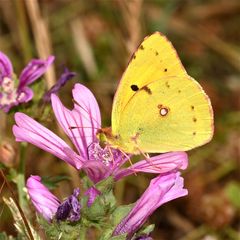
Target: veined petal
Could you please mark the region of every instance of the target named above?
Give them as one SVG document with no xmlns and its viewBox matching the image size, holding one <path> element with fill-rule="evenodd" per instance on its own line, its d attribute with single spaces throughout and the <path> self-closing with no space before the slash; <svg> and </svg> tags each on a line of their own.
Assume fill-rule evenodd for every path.
<svg viewBox="0 0 240 240">
<path fill-rule="evenodd" d="M 188 162 L 188 157 L 186 153 L 184 152 L 172 152 L 168 153 L 162 154 L 149 158 L 147 161 L 146 159 L 138 162 L 134 164 L 128 168 L 120 170 L 115 173 L 115 179 L 118 180 L 126 176 L 139 172 L 156 173 L 156 174 L 165 173 L 174 170 L 179 170 L 179 169 L 183 170 L 187 168 Z"/>
<path fill-rule="evenodd" d="M 22 87 L 20 91 L 18 91 L 17 101 L 18 103 L 22 103 L 25 102 L 25 103 L 31 100 L 32 99 L 34 94 L 33 93 L 32 89 L 31 89 L 27 87 Z"/>
<path fill-rule="evenodd" d="M 99 161 L 87 161 L 83 164 L 82 168 L 86 173 L 91 180 L 95 183 L 96 183 L 108 177 L 111 173 L 110 169 L 103 163 Z"/>
<path fill-rule="evenodd" d="M 31 60 L 28 64 L 23 70 L 20 75 L 19 80 L 19 84 L 18 89 L 20 89 L 24 87 L 25 86 L 30 84 L 36 80 L 42 75 L 44 74 L 49 66 L 54 60 L 54 56 L 51 56 L 46 59 L 47 60 L 35 59 Z"/>
<path fill-rule="evenodd" d="M 58 93 L 58 92 L 69 80 L 73 78 L 76 74 L 75 72 L 71 72 L 66 68 L 65 68 L 63 73 L 57 81 L 56 84 L 51 87 L 51 89 L 50 89 L 44 94 L 43 99 L 44 102 L 49 102 L 51 98 L 51 94 L 56 93 L 54 94 Z"/>
<path fill-rule="evenodd" d="M 46 220 L 51 221 L 57 210 L 60 204 L 60 202 L 57 197 L 52 194 L 41 182 L 41 177 L 37 176 L 32 176 L 28 178 L 26 186 L 30 197 L 33 204 L 37 210 Z"/>
<path fill-rule="evenodd" d="M 143 225 L 148 218 L 158 207 L 167 202 L 176 198 L 181 197 L 187 195 L 187 190 L 183 188 L 183 180 L 178 172 L 171 172 L 169 173 L 160 175 L 152 180 L 151 181 L 149 186 L 147 189 L 136 203 L 132 210 L 128 214 L 120 223 L 115 229 L 113 234 L 114 236 L 123 234 L 128 232 L 128 239 L 130 239 L 133 234 Z"/>
<path fill-rule="evenodd" d="M 54 94 L 51 95 L 52 106 L 56 117 L 59 123 L 65 132 L 69 137 L 78 150 L 79 154 L 85 158 L 89 157 L 87 151 L 89 145 L 95 141 L 96 141 L 96 133 L 100 126 L 100 114 L 98 106 L 96 101 L 94 97 L 90 91 L 85 87 L 79 84 L 75 84 L 73 91 L 74 100 L 78 103 L 74 105 L 74 109 L 70 111 L 69 109 L 65 108 L 57 96 Z M 77 93 L 80 97 L 76 98 Z"/>
<path fill-rule="evenodd" d="M 78 161 L 83 160 L 79 155 L 77 159 L 69 157 L 77 154 L 60 138 L 52 132 L 31 118 L 26 115 L 22 113 L 16 113 L 15 116 L 16 125 L 13 126 L 13 132 L 16 138 L 16 141 L 24 142 L 29 142 L 46 151 L 51 153 L 61 159 L 68 163 L 76 168 L 79 168 Z"/>
<path fill-rule="evenodd" d="M 101 119 L 100 110 L 97 102 L 94 96 L 90 90 L 83 85 L 81 84 L 75 84 L 73 91 L 72 90 L 74 100 L 75 102 L 74 106 L 74 110 L 78 111 L 79 113 L 83 114 L 85 121 L 91 123 L 91 124 L 96 132 L 97 130 L 97 129 L 101 128 Z"/>
<path fill-rule="evenodd" d="M 0 85 L 4 77 L 6 77 L 11 78 L 13 73 L 13 68 L 11 62 L 7 56 L 3 53 L 0 50 Z"/>
</svg>

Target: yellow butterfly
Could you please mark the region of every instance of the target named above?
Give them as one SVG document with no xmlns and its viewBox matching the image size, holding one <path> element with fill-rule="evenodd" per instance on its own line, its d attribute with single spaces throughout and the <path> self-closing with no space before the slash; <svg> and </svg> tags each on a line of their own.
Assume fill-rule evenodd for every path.
<svg viewBox="0 0 240 240">
<path fill-rule="evenodd" d="M 112 128 L 104 128 L 99 131 L 99 138 L 110 144 L 113 148 L 117 148 L 127 153 L 135 154 L 144 153 L 160 153 L 172 151 L 186 151 L 209 142 L 213 135 L 213 110 L 209 99 L 198 82 L 197 82 L 187 74 L 174 48 L 167 38 L 158 31 L 150 36 L 146 37 L 134 54 L 126 70 L 123 75 L 114 98 L 112 113 Z"/>
</svg>

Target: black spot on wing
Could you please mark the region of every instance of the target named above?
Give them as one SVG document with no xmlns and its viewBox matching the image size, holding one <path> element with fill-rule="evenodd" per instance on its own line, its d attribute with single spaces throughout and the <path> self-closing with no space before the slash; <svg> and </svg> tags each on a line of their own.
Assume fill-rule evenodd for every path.
<svg viewBox="0 0 240 240">
<path fill-rule="evenodd" d="M 138 91 L 139 89 L 137 85 L 131 85 L 131 89 L 134 91 Z"/>
</svg>

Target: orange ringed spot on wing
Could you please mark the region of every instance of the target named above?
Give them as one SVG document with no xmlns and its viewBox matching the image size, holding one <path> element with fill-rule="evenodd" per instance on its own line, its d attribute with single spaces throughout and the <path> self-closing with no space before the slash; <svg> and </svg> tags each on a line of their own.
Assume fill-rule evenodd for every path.
<svg viewBox="0 0 240 240">
<path fill-rule="evenodd" d="M 160 103 L 157 107 L 159 108 L 159 112 L 160 116 L 164 117 L 165 116 L 168 114 L 169 110 L 169 108 L 164 106 L 161 104 Z"/>
</svg>

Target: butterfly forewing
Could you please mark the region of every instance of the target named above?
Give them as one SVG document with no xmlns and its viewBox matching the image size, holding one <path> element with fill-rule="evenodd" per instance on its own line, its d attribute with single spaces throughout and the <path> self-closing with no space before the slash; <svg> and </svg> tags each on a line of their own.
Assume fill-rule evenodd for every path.
<svg viewBox="0 0 240 240">
<path fill-rule="evenodd" d="M 156 32 L 150 36 L 145 38 L 137 50 L 133 55 L 126 70 L 123 75 L 114 98 L 113 108 L 112 113 L 112 130 L 113 134 L 117 134 L 117 129 L 119 129 L 119 125 L 122 114 L 125 114 L 123 110 L 128 102 L 137 90 L 148 84 L 154 80 L 169 76 L 183 76 L 187 75 L 187 74 L 179 59 L 175 50 L 172 45 L 165 36 L 158 32 Z"/>
</svg>

